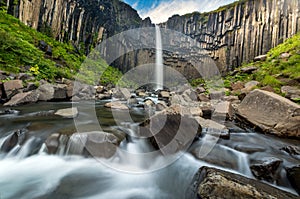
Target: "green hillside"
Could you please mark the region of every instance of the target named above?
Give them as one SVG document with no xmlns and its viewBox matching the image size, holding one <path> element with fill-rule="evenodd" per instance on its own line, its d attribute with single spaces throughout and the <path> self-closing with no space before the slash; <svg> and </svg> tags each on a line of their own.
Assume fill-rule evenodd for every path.
<svg viewBox="0 0 300 199">
<path fill-rule="evenodd" d="M 258 68 L 256 72 L 250 75 L 240 72 L 232 76 L 227 76 L 225 79 L 225 84 L 232 82 L 241 81 L 246 82 L 251 80 L 255 80 L 260 82 L 260 87 L 266 86 L 270 86 L 274 88 L 277 93 L 280 93 L 280 87 L 284 85 L 299 86 L 300 76 L 300 33 L 287 40 L 283 43 L 272 49 L 267 53 L 267 57 L 265 61 L 254 62 L 246 64 L 239 68 L 254 66 Z"/>
<path fill-rule="evenodd" d="M 51 29 L 44 30 L 44 34 L 33 29 L 27 26 L 12 16 L 7 14 L 3 11 L 0 11 L 0 70 L 16 73 L 25 72 L 33 75 L 36 80 L 44 79 L 50 81 L 64 77 L 65 78 L 74 79 L 74 77 L 77 73 L 86 57 L 82 52 L 69 43 L 62 43 L 47 35 L 51 35 Z M 107 69 L 106 73 L 99 82 L 105 84 L 114 83 L 121 77 L 121 73 L 116 68 L 108 67 L 105 61 L 101 59 L 98 63 L 93 64 L 100 69 Z M 41 41 L 51 47 L 51 53 L 41 50 Z M 86 75 L 81 75 L 84 81 L 91 82 L 88 76 L 93 71 L 85 71 Z"/>
</svg>

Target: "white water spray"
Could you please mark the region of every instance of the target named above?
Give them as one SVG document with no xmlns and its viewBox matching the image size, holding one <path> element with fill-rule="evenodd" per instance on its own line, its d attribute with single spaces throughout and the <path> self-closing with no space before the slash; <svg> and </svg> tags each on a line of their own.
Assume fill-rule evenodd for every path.
<svg viewBox="0 0 300 199">
<path fill-rule="evenodd" d="M 156 59 L 155 72 L 156 90 L 163 89 L 163 75 L 164 77 L 163 66 L 162 49 L 162 42 L 160 29 L 158 25 L 155 26 L 156 34 Z"/>
</svg>

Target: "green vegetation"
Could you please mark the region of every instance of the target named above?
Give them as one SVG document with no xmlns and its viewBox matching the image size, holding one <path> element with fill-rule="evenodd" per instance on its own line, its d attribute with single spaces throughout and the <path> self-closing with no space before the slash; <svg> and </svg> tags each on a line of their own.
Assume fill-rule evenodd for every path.
<svg viewBox="0 0 300 199">
<path fill-rule="evenodd" d="M 75 75 L 79 72 L 82 63 L 86 58 L 84 54 L 79 52 L 69 43 L 62 43 L 57 41 L 51 37 L 52 31 L 50 27 L 44 24 L 42 28 L 43 33 L 35 30 L 27 26 L 14 17 L 7 14 L 3 11 L 0 11 L 0 69 L 8 72 L 17 73 L 24 72 L 32 75 L 35 77 L 35 81 L 42 79 L 52 82 L 56 79 L 63 78 L 74 79 Z M 94 69 L 103 68 L 100 83 L 106 84 L 111 83 L 115 83 L 117 79 L 121 77 L 121 72 L 111 66 L 110 68 L 103 59 L 99 58 L 95 67 L 90 70 L 85 71 L 85 75 L 82 79 L 82 81 L 91 82 L 89 76 L 89 75 L 94 74 Z M 39 48 L 42 40 L 45 44 L 51 47 L 51 52 L 50 54 L 43 51 Z"/>
<path fill-rule="evenodd" d="M 294 36 L 288 39 L 283 43 L 272 49 L 267 53 L 267 57 L 266 61 L 255 62 L 244 64 L 241 68 L 252 66 L 259 68 L 255 73 L 251 74 L 246 74 L 241 71 L 233 76 L 229 76 L 225 77 L 225 81 L 234 82 L 239 81 L 246 82 L 251 80 L 255 80 L 260 82 L 260 87 L 265 86 L 271 86 L 276 92 L 280 94 L 280 87 L 287 84 L 289 82 L 293 82 L 292 80 L 300 80 L 300 32 Z M 294 86 L 300 86 L 298 85 L 291 85 Z"/>
</svg>

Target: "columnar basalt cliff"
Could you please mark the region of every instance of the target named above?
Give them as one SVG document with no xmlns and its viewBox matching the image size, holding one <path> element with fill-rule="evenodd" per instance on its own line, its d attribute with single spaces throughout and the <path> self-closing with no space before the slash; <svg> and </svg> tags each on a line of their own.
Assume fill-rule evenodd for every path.
<svg viewBox="0 0 300 199">
<path fill-rule="evenodd" d="M 193 38 L 199 42 L 201 48 L 205 49 L 213 59 L 222 72 L 229 71 L 245 62 L 252 61 L 255 56 L 264 54 L 274 47 L 293 35 L 300 30 L 300 0 L 241 0 L 232 4 L 222 7 L 215 11 L 208 13 L 193 13 L 182 16 L 176 15 L 170 18 L 167 22 L 160 24 L 160 27 L 178 31 Z M 23 22 L 28 25 L 43 32 L 51 34 L 60 41 L 71 41 L 80 49 L 84 48 L 86 53 L 89 53 L 90 47 L 109 37 L 125 30 L 141 27 L 146 27 L 153 26 L 149 18 L 142 20 L 134 9 L 128 5 L 118 0 L 0 0 L 0 5 L 7 4 L 7 8 L 9 13 L 17 17 Z M 121 57 L 112 64 L 125 72 L 136 66 L 147 63 L 153 63 L 155 58 L 154 53 L 154 49 L 140 49 L 128 53 Z M 164 52 L 164 64 L 180 71 L 185 71 L 190 74 L 191 63 L 183 58 L 168 52 Z M 119 52 L 123 52 L 129 45 L 126 41 L 121 41 L 119 45 Z M 198 75 L 188 74 L 189 79 Z M 184 42 L 182 46 L 187 47 Z M 152 36 L 151 32 L 148 37 Z"/>
<path fill-rule="evenodd" d="M 72 41 L 77 47 L 85 47 L 87 54 L 91 45 L 94 45 L 104 39 L 122 31 L 142 26 L 144 23 L 135 10 L 128 5 L 118 0 L 13 0 L 3 0 L 7 2 L 7 7 L 8 13 L 17 17 L 27 25 L 42 32 L 50 34 L 60 41 Z"/>
<path fill-rule="evenodd" d="M 268 51 L 296 33 L 300 30 L 300 0 L 242 0 L 209 13 L 193 13 L 182 16 L 176 15 L 172 17 L 160 26 L 178 31 L 190 36 L 201 43 L 201 47 L 208 51 L 219 67 L 224 72 L 231 70 L 235 67 L 240 66 L 242 63 L 251 61 L 256 56 L 267 53 Z"/>
</svg>

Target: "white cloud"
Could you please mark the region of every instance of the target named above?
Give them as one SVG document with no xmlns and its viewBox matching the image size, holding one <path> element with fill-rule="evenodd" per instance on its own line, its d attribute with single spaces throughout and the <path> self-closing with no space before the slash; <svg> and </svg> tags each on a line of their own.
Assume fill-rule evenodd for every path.
<svg viewBox="0 0 300 199">
<path fill-rule="evenodd" d="M 161 2 L 158 6 L 149 10 L 140 10 L 139 13 L 140 14 L 142 18 L 150 17 L 153 23 L 161 23 L 167 21 L 167 19 L 173 15 L 177 14 L 182 15 L 196 11 L 203 12 L 205 12 L 213 10 L 223 5 L 228 4 L 234 1 L 235 0 L 173 0 L 171 1 L 165 1 Z"/>
<path fill-rule="evenodd" d="M 132 6 L 134 9 L 138 9 L 137 8 L 139 4 L 139 1 L 135 2 Z"/>
</svg>

